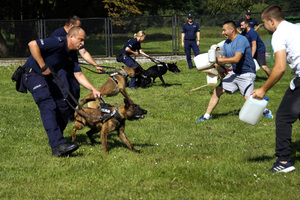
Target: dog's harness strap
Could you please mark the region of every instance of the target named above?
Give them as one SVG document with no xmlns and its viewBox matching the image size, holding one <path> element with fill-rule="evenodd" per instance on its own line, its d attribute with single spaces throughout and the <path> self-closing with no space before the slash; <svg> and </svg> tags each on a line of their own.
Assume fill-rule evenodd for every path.
<svg viewBox="0 0 300 200">
<path fill-rule="evenodd" d="M 126 73 L 126 69 L 125 71 L 123 67 L 121 69 L 124 73 L 126 77 L 129 76 L 127 72 Z"/>
<path fill-rule="evenodd" d="M 118 121 L 122 121 L 123 119 L 119 113 L 117 109 L 116 112 L 114 116 L 113 117 Z"/>
<path fill-rule="evenodd" d="M 81 116 L 95 120 L 103 120 L 103 118 L 102 116 L 99 118 L 92 116 L 85 112 L 77 101 L 67 88 L 66 89 L 73 102 L 75 102 L 77 106 L 80 109 L 75 108 L 69 101 L 65 95 L 65 93 L 63 91 L 61 84 L 60 85 L 59 80 L 62 84 L 63 82 L 59 76 L 54 72 L 51 72 L 54 78 L 56 83 L 58 86 L 60 90 L 63 95 L 64 99 L 74 111 L 75 111 Z M 81 110 L 86 114 L 83 114 L 83 113 L 79 111 Z M 64 83 L 63 86 L 64 88 Z"/>
</svg>

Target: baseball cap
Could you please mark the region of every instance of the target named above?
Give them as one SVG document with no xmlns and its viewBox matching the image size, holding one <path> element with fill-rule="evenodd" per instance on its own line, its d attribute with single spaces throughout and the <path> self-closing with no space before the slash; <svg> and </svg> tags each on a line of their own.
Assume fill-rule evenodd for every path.
<svg viewBox="0 0 300 200">
<path fill-rule="evenodd" d="M 247 14 L 251 14 L 251 10 L 247 10 L 246 13 Z"/>
<path fill-rule="evenodd" d="M 192 18 L 194 16 L 192 14 L 188 14 L 187 17 L 188 18 Z"/>
</svg>

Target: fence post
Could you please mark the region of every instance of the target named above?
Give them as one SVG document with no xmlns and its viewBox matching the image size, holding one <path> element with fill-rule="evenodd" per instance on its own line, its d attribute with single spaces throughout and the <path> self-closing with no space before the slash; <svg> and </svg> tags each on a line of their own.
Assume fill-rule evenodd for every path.
<svg viewBox="0 0 300 200">
<path fill-rule="evenodd" d="M 110 21 L 110 37 L 111 47 L 109 56 L 112 56 L 113 54 L 113 24 L 112 20 L 108 20 Z"/>
<path fill-rule="evenodd" d="M 39 21 L 38 19 L 38 28 L 39 38 L 41 39 L 45 37 L 44 35 L 44 31 L 45 27 L 43 27 L 43 23 L 44 25 L 43 20 L 44 19 L 40 19 Z"/>
</svg>

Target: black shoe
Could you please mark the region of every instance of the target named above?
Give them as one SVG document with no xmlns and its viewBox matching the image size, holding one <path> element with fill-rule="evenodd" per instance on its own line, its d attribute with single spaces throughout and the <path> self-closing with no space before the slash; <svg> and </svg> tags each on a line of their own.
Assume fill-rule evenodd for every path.
<svg viewBox="0 0 300 200">
<path fill-rule="evenodd" d="M 67 143 L 63 143 L 65 144 L 61 144 L 52 149 L 52 156 L 62 157 L 66 156 L 70 154 L 79 148 L 79 145 L 76 143 L 71 144 Z"/>
<path fill-rule="evenodd" d="M 134 90 L 138 90 L 137 89 L 136 87 L 130 87 L 130 89 Z"/>
</svg>

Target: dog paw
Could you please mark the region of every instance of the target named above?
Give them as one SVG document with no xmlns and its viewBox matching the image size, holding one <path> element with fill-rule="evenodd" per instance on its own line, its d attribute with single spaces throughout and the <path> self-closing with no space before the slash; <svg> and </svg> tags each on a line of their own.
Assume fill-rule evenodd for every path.
<svg viewBox="0 0 300 200">
<path fill-rule="evenodd" d="M 141 150 L 133 149 L 133 151 L 135 151 L 137 153 L 141 153 Z"/>
</svg>

